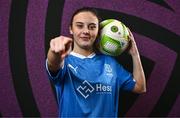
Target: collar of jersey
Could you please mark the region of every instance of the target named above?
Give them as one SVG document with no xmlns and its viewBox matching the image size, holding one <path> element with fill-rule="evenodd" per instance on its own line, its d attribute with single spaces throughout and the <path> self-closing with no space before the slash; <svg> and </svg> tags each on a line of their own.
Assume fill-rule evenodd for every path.
<svg viewBox="0 0 180 118">
<path fill-rule="evenodd" d="M 97 54 L 93 53 L 87 56 L 82 55 L 78 53 L 76 53 L 72 51 L 70 54 L 71 55 L 72 55 L 79 58 L 83 59 L 88 58 L 92 58 Z"/>
</svg>

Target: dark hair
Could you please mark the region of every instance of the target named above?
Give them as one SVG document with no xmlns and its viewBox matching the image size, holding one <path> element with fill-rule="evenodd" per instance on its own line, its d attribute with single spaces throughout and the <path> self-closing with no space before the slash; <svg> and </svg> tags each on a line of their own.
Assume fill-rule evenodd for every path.
<svg viewBox="0 0 180 118">
<path fill-rule="evenodd" d="M 72 23 L 75 15 L 76 15 L 81 12 L 90 12 L 96 16 L 98 20 L 99 24 L 101 21 L 101 19 L 99 15 L 98 14 L 97 10 L 93 8 L 87 7 L 83 7 L 81 8 L 76 10 L 73 14 L 70 21 L 70 25 L 72 28 Z"/>
<path fill-rule="evenodd" d="M 89 12 L 93 14 L 93 15 L 97 17 L 98 21 L 98 26 L 100 29 L 100 25 L 101 19 L 96 9 L 88 7 L 83 7 L 81 8 L 76 10 L 73 14 L 70 21 L 70 26 L 72 29 L 72 25 L 74 17 L 74 16 L 81 12 Z M 99 52 L 97 48 L 96 43 L 94 43 L 94 47 L 93 45 L 94 49 L 94 50 L 96 53 L 100 53 Z M 100 30 L 98 30 L 98 34 L 96 38 L 98 39 L 99 38 Z M 73 49 L 73 44 L 72 47 Z M 97 39 L 96 41 L 98 41 Z"/>
</svg>

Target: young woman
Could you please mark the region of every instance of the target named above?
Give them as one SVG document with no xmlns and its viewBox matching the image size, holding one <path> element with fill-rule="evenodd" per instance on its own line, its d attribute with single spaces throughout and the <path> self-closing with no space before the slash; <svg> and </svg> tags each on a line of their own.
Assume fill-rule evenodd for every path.
<svg viewBox="0 0 180 118">
<path fill-rule="evenodd" d="M 113 57 L 101 54 L 95 54 L 94 44 L 96 39 L 98 35 L 100 21 L 96 11 L 90 8 L 81 8 L 74 13 L 71 20 L 71 24 L 69 28 L 71 35 L 72 33 L 73 38 L 62 36 L 60 36 L 51 40 L 49 49 L 47 57 L 46 66 L 49 76 L 50 80 L 54 83 L 56 89 L 59 108 L 59 116 L 66 117 L 77 117 L 75 116 L 84 117 L 116 117 L 118 114 L 118 99 L 119 91 L 124 90 L 128 91 L 132 91 L 136 93 L 144 93 L 146 90 L 145 78 L 143 69 L 142 67 L 138 50 L 132 34 L 130 31 L 131 46 L 129 52 L 132 57 L 133 65 L 133 72 L 132 74 L 127 71 L 123 68 L 121 64 L 117 63 Z M 71 50 L 72 45 L 73 45 L 73 49 Z"/>
</svg>

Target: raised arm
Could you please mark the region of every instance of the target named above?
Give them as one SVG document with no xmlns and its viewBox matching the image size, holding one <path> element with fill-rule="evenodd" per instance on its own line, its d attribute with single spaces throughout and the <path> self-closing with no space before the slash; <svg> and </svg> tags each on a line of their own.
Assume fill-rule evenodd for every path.
<svg viewBox="0 0 180 118">
<path fill-rule="evenodd" d="M 139 52 L 137 48 L 136 43 L 134 39 L 133 35 L 129 29 L 131 46 L 129 52 L 132 57 L 133 65 L 133 76 L 136 81 L 136 84 L 133 90 L 133 92 L 138 93 L 142 93 L 146 92 L 146 82 L 143 68 L 142 66 L 140 57 Z"/>
<path fill-rule="evenodd" d="M 68 37 L 62 36 L 58 37 L 57 37 L 51 40 L 50 43 L 50 47 L 47 55 L 48 63 L 48 67 L 50 71 L 56 73 L 60 67 L 62 67 L 64 63 L 64 58 L 70 53 L 71 49 L 72 39 Z"/>
</svg>

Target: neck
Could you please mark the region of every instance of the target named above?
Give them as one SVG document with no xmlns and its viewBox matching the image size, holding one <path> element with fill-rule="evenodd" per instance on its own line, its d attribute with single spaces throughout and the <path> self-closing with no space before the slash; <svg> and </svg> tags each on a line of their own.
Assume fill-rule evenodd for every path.
<svg viewBox="0 0 180 118">
<path fill-rule="evenodd" d="M 85 49 L 74 47 L 73 52 L 86 56 L 88 56 L 94 52 L 94 50 L 92 49 Z"/>
</svg>

